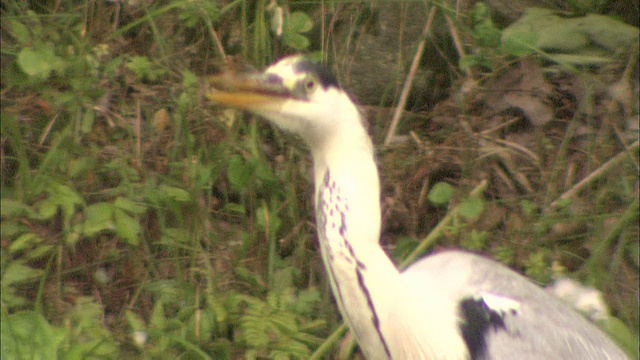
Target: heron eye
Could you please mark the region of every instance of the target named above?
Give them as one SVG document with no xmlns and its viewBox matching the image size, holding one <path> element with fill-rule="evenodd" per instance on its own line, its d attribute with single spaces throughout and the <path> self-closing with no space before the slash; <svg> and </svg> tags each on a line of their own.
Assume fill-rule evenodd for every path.
<svg viewBox="0 0 640 360">
<path fill-rule="evenodd" d="M 307 94 L 308 94 L 314 91 L 317 85 L 317 83 L 315 79 L 311 77 L 310 77 L 306 79 L 305 78 L 303 86 Z"/>
</svg>

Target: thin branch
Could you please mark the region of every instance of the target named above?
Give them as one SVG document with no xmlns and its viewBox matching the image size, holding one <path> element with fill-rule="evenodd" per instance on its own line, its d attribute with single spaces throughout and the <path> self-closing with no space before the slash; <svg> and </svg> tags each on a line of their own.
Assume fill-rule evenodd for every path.
<svg viewBox="0 0 640 360">
<path fill-rule="evenodd" d="M 578 183 L 571 188 L 550 204 L 548 210 L 556 208 L 562 201 L 572 198 L 585 187 L 611 170 L 629 156 L 631 156 L 631 152 L 637 150 L 639 146 L 639 141 L 637 141 L 628 147 L 628 151 L 624 151 L 612 158 Z"/>
<path fill-rule="evenodd" d="M 436 11 L 436 6 L 432 6 L 429 13 L 428 20 L 422 35 L 422 39 L 418 45 L 414 58 L 400 96 L 399 102 L 396 107 L 390 126 L 384 141 L 384 146 L 388 146 L 394 136 L 400 119 L 406 105 L 409 93 L 411 89 L 416 72 L 423 54 L 427 39 Z"/>
</svg>

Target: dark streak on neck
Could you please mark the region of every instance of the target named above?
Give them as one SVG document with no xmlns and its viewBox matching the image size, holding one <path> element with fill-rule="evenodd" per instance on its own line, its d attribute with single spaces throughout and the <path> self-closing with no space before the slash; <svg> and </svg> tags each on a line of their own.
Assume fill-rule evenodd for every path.
<svg viewBox="0 0 640 360">
<path fill-rule="evenodd" d="M 367 304 L 371 311 L 372 315 L 372 321 L 377 333 L 380 340 L 385 350 L 385 352 L 389 359 L 392 359 L 391 354 L 387 343 L 382 333 L 378 316 L 370 294 L 366 285 L 360 269 L 356 267 L 356 274 L 358 281 L 359 286 L 362 290 L 367 300 Z M 359 262 L 357 258 L 355 262 Z"/>
<path fill-rule="evenodd" d="M 370 293 L 364 280 L 363 273 L 367 268 L 365 264 L 357 258 L 355 251 L 347 238 L 347 231 L 346 216 L 344 212 L 339 210 L 338 203 L 335 208 L 340 212 L 340 218 L 339 233 L 342 238 L 344 245 L 352 259 L 354 260 L 356 267 L 355 269 L 358 285 L 367 301 L 367 305 L 372 315 L 371 320 L 382 345 L 388 358 L 391 359 L 391 353 L 388 345 L 382 333 L 380 325 L 380 321 Z M 331 179 L 330 171 L 328 169 L 323 176 L 323 187 L 328 188 L 331 194 L 337 185 Z M 328 266 L 334 283 L 338 299 L 341 304 L 345 304 L 342 297 L 340 286 L 337 282 L 332 266 Z M 355 333 L 359 339 L 356 329 L 352 329 Z M 345 210 L 349 211 L 346 203 L 345 203 Z M 327 224 L 320 224 L 319 229 Z M 348 312 L 344 315 L 348 316 Z M 335 195 L 339 198 L 339 195 Z"/>
</svg>

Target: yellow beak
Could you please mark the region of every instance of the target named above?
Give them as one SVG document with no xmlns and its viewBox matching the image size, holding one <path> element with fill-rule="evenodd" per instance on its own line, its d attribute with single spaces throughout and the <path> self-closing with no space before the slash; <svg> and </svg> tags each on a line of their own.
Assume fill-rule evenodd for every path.
<svg viewBox="0 0 640 360">
<path fill-rule="evenodd" d="M 278 107 L 290 97 L 288 89 L 280 84 L 267 81 L 263 75 L 247 75 L 221 74 L 223 75 L 212 76 L 207 78 L 207 87 L 205 95 L 208 100 L 221 105 L 247 110 L 264 110 L 274 107 Z"/>
</svg>

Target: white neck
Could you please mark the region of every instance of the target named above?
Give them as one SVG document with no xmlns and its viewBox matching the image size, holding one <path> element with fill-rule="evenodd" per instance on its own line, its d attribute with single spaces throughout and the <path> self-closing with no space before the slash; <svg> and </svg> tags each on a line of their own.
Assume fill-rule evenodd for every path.
<svg viewBox="0 0 640 360">
<path fill-rule="evenodd" d="M 387 342 L 383 335 L 381 318 L 389 318 L 381 315 L 388 312 L 390 305 L 386 300 L 397 291 L 394 287 L 398 284 L 399 272 L 379 244 L 381 221 L 379 180 L 371 142 L 361 125 L 355 129 L 340 129 L 323 144 L 312 147 L 315 168 L 316 214 L 320 245 L 325 266 L 329 274 L 333 291 L 343 316 L 358 339 L 364 353 L 370 358 L 378 358 L 389 351 Z"/>
<path fill-rule="evenodd" d="M 325 174 L 329 171 L 332 179 L 340 188 L 341 193 L 348 199 L 350 210 L 349 222 L 350 240 L 358 245 L 362 243 L 379 245 L 381 222 L 379 177 L 374 159 L 372 144 L 367 135 L 360 141 L 353 143 L 353 136 L 346 140 L 335 138 L 322 149 L 313 152 L 316 196 L 323 183 Z"/>
</svg>

